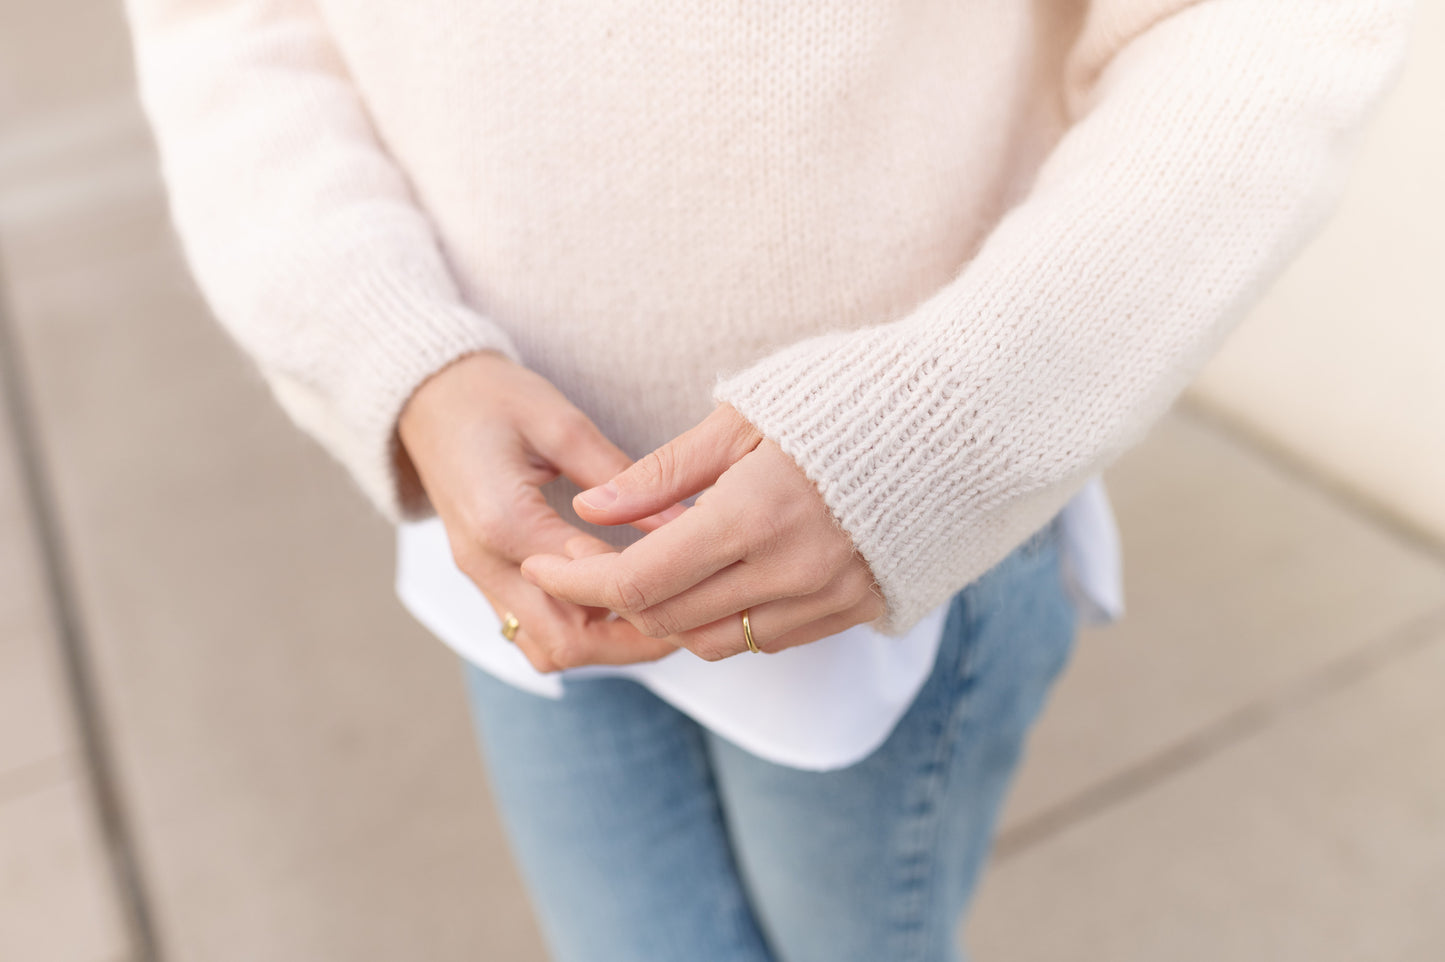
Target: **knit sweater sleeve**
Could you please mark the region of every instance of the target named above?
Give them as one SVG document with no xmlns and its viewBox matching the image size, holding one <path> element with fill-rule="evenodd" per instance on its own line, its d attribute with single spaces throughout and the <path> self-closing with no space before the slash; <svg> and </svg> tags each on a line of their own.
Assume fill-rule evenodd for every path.
<svg viewBox="0 0 1445 962">
<path fill-rule="evenodd" d="M 1396 75 L 1402 59 L 1409 3 L 1398 0 L 1094 0 L 1068 56 L 1065 91 L 1071 124 L 1041 168 L 1027 196 L 1005 215 L 957 277 L 901 318 L 882 325 L 803 340 L 717 382 L 713 398 L 731 404 L 797 461 L 871 566 L 888 606 L 876 627 L 897 634 L 997 562 L 1151 426 L 1337 201 L 1362 123 Z"/>
<path fill-rule="evenodd" d="M 174 224 L 198 283 L 219 320 L 251 358 L 289 416 L 347 467 L 369 498 L 392 520 L 423 515 L 430 510 L 395 434 L 395 419 L 414 388 L 430 374 L 461 355 L 486 348 L 517 357 L 504 332 L 463 304 L 427 218 L 412 199 L 407 182 L 380 142 L 319 14 L 307 0 L 127 0 L 142 102 L 156 136 Z"/>
</svg>

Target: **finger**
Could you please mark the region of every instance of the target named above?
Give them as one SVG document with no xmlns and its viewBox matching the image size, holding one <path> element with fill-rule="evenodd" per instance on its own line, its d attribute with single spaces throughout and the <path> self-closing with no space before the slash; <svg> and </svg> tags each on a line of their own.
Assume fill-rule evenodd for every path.
<svg viewBox="0 0 1445 962">
<path fill-rule="evenodd" d="M 564 548 L 568 557 L 574 559 L 601 554 L 615 553 L 616 549 L 611 545 L 587 534 L 580 534 L 568 541 Z M 614 619 L 618 617 L 617 613 L 607 608 L 578 606 L 589 612 L 595 612 L 596 616 Z"/>
<path fill-rule="evenodd" d="M 617 549 L 602 540 L 585 533 L 581 533 L 568 540 L 564 546 L 564 551 L 567 557 L 572 560 L 602 554 L 616 553 Z"/>
<path fill-rule="evenodd" d="M 676 652 L 678 647 L 665 639 L 653 639 L 639 633 L 634 626 L 621 619 L 599 618 L 586 622 L 582 630 L 569 636 L 556 650 L 555 658 L 560 658 L 563 668 L 597 664 L 617 665 L 653 661 Z"/>
<path fill-rule="evenodd" d="M 611 545 L 586 533 L 577 533 L 564 544 L 564 551 L 569 558 L 577 558 L 608 553 L 613 553 L 617 550 Z M 616 613 L 606 608 L 579 605 L 579 609 L 588 612 L 588 618 L 617 618 Z"/>
<path fill-rule="evenodd" d="M 774 651 L 797 644 L 798 633 L 809 625 L 841 625 L 823 634 L 815 634 L 812 641 L 859 622 L 847 619 L 867 611 L 866 599 L 859 601 L 839 591 L 823 591 L 800 598 L 784 598 L 747 606 L 747 620 L 753 634 L 753 643 L 763 651 Z M 709 663 L 747 651 L 747 637 L 743 630 L 743 606 L 709 623 L 674 634 L 669 639 Z"/>
<path fill-rule="evenodd" d="M 489 579 L 489 599 L 500 620 L 510 611 L 518 620 L 520 626 L 512 641 L 538 671 L 549 672 L 592 664 L 626 664 L 655 660 L 678 650 L 668 642 L 645 637 L 624 621 L 584 615 L 578 608 L 555 601 L 527 582 L 513 569 Z"/>
<path fill-rule="evenodd" d="M 677 519 L 617 553 L 601 553 L 574 560 L 550 552 L 526 558 L 521 564 L 522 575 L 554 597 L 579 604 L 606 607 L 623 614 L 640 611 L 675 595 L 743 557 L 747 542 L 737 534 L 738 529 L 725 523 L 725 513 L 709 506 L 696 505 Z"/>
<path fill-rule="evenodd" d="M 532 447 L 560 473 L 584 489 L 603 484 L 629 467 L 633 461 L 605 435 L 588 417 L 574 409 L 575 416 L 550 418 L 543 426 L 529 430 L 528 440 Z M 677 517 L 686 507 L 680 504 L 667 504 L 658 512 L 632 520 L 633 526 L 646 533 Z"/>
<path fill-rule="evenodd" d="M 772 653 L 820 640 L 876 618 L 882 614 L 881 602 L 871 595 L 847 608 L 813 615 L 817 609 L 802 599 L 786 599 L 748 608 L 749 624 L 754 642 L 762 653 Z M 739 612 L 697 629 L 675 636 L 672 640 L 707 661 L 715 661 L 749 651 Z"/>
<path fill-rule="evenodd" d="M 538 488 L 518 478 L 511 490 L 485 501 L 464 524 L 463 528 L 484 548 L 515 565 L 530 555 L 541 552 L 561 553 L 567 541 L 583 533 L 578 528 L 566 522 L 548 503 Z"/>
<path fill-rule="evenodd" d="M 610 609 L 586 607 L 554 599 L 537 589 L 521 576 L 517 561 L 483 545 L 478 545 L 474 552 L 456 557 L 457 565 L 483 593 L 501 618 L 505 616 L 490 594 L 498 584 L 520 584 L 529 589 L 526 594 L 551 603 L 546 607 L 556 616 L 575 621 L 588 618 L 614 617 Z M 562 530 L 557 537 L 564 549 L 571 539 L 588 537 L 557 519 Z"/>
<path fill-rule="evenodd" d="M 659 513 L 648 516 L 639 520 L 630 522 L 631 526 L 646 533 L 653 531 L 665 524 L 679 517 L 687 510 L 688 506 L 684 504 L 679 503 L 673 505 Z"/>
<path fill-rule="evenodd" d="M 811 620 L 849 607 L 871 590 L 872 577 L 865 567 L 851 564 L 835 571 L 821 565 L 740 562 L 723 569 L 689 589 L 665 601 L 638 612 L 629 619 L 648 635 L 677 634 L 696 629 L 749 607 L 790 598 L 799 599 L 798 616 Z"/>
<path fill-rule="evenodd" d="M 721 405 L 700 423 L 642 458 L 607 481 L 580 493 L 574 498 L 573 507 L 583 519 L 596 524 L 622 524 L 655 514 L 701 491 L 715 482 L 724 471 L 758 445 L 762 437 L 753 426 L 730 406 Z"/>
<path fill-rule="evenodd" d="M 775 638 L 769 637 L 765 645 L 755 636 L 761 650 L 766 653 L 775 653 L 786 649 L 816 642 L 859 625 L 871 622 L 882 616 L 884 609 L 883 604 L 877 598 L 862 600 L 851 608 L 825 616 L 813 622 L 796 628 Z"/>
<path fill-rule="evenodd" d="M 526 428 L 526 439 L 535 450 L 565 476 L 584 489 L 602 484 L 629 466 L 633 461 L 605 435 L 590 418 L 574 407 L 567 406 L 562 413 L 548 417 Z"/>
<path fill-rule="evenodd" d="M 617 552 L 616 548 L 606 542 L 585 533 L 581 533 L 568 540 L 563 547 L 567 557 L 573 560 L 602 554 L 613 554 Z M 597 613 L 601 617 L 615 618 L 619 616 L 610 609 L 588 606 L 580 606 L 584 610 Z"/>
<path fill-rule="evenodd" d="M 538 488 L 523 478 L 513 480 L 508 488 L 486 499 L 480 499 L 461 526 L 482 546 L 516 565 L 531 554 L 544 553 L 564 554 L 566 541 L 585 534 L 580 529 L 564 520 L 551 506 Z M 680 505 L 676 512 L 666 511 L 647 520 L 647 530 L 654 530 L 685 511 Z M 640 521 L 635 527 L 644 527 Z"/>
</svg>

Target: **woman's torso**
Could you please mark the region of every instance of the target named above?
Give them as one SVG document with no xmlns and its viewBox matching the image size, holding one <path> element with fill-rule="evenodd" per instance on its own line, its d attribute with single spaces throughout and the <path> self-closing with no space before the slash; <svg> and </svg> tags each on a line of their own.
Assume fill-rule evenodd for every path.
<svg viewBox="0 0 1445 962">
<path fill-rule="evenodd" d="M 339 47 L 385 144 L 406 171 L 468 301 L 509 332 L 527 364 L 557 384 L 630 454 L 641 455 L 702 418 L 715 376 L 813 333 L 882 323 L 901 316 L 960 271 L 998 218 L 1025 188 L 1059 125 L 1042 38 L 1057 26 L 1036 19 L 1047 4 L 972 2 L 757 3 L 644 2 L 604 4 L 493 0 L 464 4 L 395 4 L 372 0 L 321 0 Z"/>
</svg>

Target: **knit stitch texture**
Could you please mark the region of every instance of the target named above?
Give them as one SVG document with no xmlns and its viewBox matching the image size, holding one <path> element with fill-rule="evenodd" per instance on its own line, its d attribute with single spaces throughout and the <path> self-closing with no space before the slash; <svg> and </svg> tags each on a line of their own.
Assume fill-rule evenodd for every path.
<svg viewBox="0 0 1445 962">
<path fill-rule="evenodd" d="M 427 515 L 425 494 L 409 486 L 394 421 L 417 384 L 453 358 L 494 348 L 549 377 L 627 451 L 637 457 L 697 422 L 717 402 L 731 403 L 800 464 L 873 570 L 889 606 L 876 627 L 896 634 L 1004 557 L 1151 425 L 1323 220 L 1338 197 L 1364 122 L 1401 66 L 1409 0 L 1000 0 L 552 3 L 529 0 L 128 0 L 143 101 L 157 136 L 176 226 L 204 294 L 294 420 L 333 453 L 390 519 Z M 570 482 L 557 482 L 547 496 L 570 520 Z"/>
</svg>

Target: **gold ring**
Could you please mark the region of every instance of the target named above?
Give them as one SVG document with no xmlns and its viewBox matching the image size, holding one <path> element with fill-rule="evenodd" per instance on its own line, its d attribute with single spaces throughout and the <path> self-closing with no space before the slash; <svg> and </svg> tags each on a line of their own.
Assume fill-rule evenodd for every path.
<svg viewBox="0 0 1445 962">
<path fill-rule="evenodd" d="M 742 618 L 742 623 L 746 642 L 749 651 L 753 653 L 760 653 L 760 650 L 755 641 L 751 629 L 749 615 L 749 611 L 745 609 L 741 612 Z"/>
<path fill-rule="evenodd" d="M 520 628 L 520 622 L 512 612 L 506 612 L 503 619 L 500 630 L 503 637 L 510 642 L 514 642 L 516 635 Z"/>
</svg>

